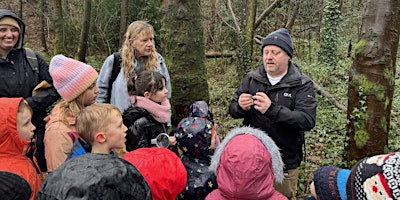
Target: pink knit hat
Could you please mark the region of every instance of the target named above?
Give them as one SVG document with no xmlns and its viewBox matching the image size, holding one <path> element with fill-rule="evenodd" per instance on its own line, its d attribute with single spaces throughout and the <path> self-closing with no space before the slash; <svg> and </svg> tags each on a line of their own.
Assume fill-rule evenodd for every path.
<svg viewBox="0 0 400 200">
<path fill-rule="evenodd" d="M 54 86 L 63 99 L 68 102 L 73 100 L 85 91 L 91 85 L 97 80 L 98 74 L 96 70 L 91 66 L 81 62 L 64 56 L 60 54 L 52 57 L 49 67 L 49 72 L 53 79 Z"/>
</svg>

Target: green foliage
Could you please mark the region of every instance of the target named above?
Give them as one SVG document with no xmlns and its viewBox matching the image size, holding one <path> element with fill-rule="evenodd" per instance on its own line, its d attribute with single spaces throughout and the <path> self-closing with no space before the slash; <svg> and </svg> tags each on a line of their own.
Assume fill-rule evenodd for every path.
<svg viewBox="0 0 400 200">
<path fill-rule="evenodd" d="M 338 49 L 337 48 L 338 41 L 337 43 L 338 36 L 337 38 L 337 30 L 339 19 L 339 14 L 338 5 L 337 1 L 333 0 L 327 0 L 324 10 L 324 24 L 321 31 L 321 46 L 319 54 L 319 62 L 325 63 L 336 69 L 336 64 L 339 59 L 337 53 Z"/>
</svg>

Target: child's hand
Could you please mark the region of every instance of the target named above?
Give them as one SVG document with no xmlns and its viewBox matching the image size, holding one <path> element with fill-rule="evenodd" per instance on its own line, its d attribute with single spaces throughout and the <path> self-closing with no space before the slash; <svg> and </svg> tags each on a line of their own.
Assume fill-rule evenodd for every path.
<svg viewBox="0 0 400 200">
<path fill-rule="evenodd" d="M 169 136 L 170 144 L 170 146 L 175 146 L 177 142 L 176 139 L 176 137 L 174 136 Z"/>
</svg>

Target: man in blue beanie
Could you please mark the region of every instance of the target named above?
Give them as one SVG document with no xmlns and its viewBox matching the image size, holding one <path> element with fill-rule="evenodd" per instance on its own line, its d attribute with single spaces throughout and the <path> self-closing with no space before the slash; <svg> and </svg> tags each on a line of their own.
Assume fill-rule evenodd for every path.
<svg viewBox="0 0 400 200">
<path fill-rule="evenodd" d="M 291 37 L 286 29 L 282 28 L 271 33 L 263 40 L 262 45 L 261 52 L 263 56 L 263 61 L 255 71 L 248 73 L 235 93 L 229 107 L 229 113 L 234 118 L 244 118 L 244 125 L 255 127 L 265 131 L 276 143 L 280 149 L 285 166 L 284 170 L 285 175 L 283 184 L 275 184 L 276 189 L 290 199 L 295 199 L 296 196 L 299 168 L 303 156 L 302 147 L 304 143 L 304 131 L 309 131 L 315 126 L 317 102 L 315 95 L 313 82 L 309 78 L 302 74 L 298 66 L 291 60 L 293 56 L 293 46 Z"/>
</svg>

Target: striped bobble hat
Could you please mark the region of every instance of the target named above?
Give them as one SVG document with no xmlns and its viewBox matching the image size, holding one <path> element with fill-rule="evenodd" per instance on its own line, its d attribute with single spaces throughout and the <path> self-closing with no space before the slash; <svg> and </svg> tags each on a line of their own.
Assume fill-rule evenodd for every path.
<svg viewBox="0 0 400 200">
<path fill-rule="evenodd" d="M 64 56 L 60 54 L 52 57 L 49 67 L 49 72 L 53 79 L 54 86 L 63 99 L 68 102 L 72 101 L 80 95 L 96 81 L 98 74 L 96 70 L 91 66 L 81 62 Z"/>
</svg>

